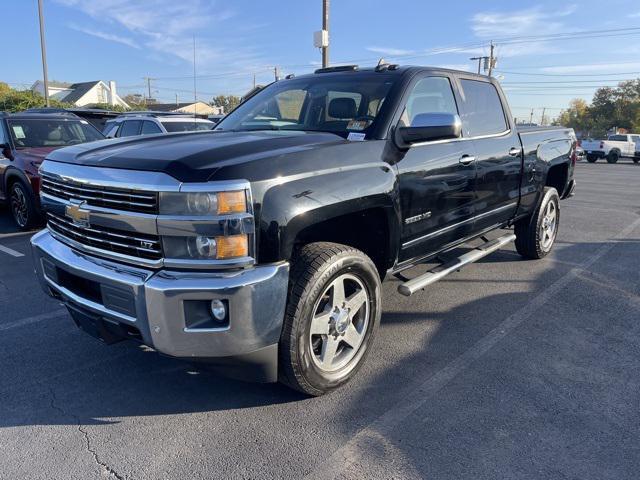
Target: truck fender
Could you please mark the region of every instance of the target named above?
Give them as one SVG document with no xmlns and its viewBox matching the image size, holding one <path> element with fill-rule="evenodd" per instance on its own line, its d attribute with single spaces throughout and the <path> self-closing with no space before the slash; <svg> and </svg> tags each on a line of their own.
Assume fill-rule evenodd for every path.
<svg viewBox="0 0 640 480">
<path fill-rule="evenodd" d="M 397 253 L 400 224 L 400 215 L 395 171 L 386 163 L 379 162 L 345 168 L 337 168 L 316 172 L 312 175 L 286 177 L 269 182 L 269 185 L 263 185 L 262 202 L 257 205 L 260 262 L 271 262 L 290 259 L 298 234 L 306 228 L 334 218 L 378 207 L 384 211 L 391 239 L 390 252 Z"/>
</svg>

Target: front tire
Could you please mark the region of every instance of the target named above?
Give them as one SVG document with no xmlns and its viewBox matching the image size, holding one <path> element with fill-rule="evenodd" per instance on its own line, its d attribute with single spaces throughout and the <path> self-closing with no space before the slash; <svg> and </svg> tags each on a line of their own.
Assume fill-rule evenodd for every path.
<svg viewBox="0 0 640 480">
<path fill-rule="evenodd" d="M 616 151 L 612 151 L 608 154 L 607 158 L 607 162 L 611 164 L 613 164 L 617 163 L 620 157 L 619 153 Z"/>
<path fill-rule="evenodd" d="M 11 185 L 9 192 L 9 202 L 12 215 L 15 223 L 20 230 L 27 230 L 34 226 L 39 220 L 39 216 L 34 203 L 31 193 L 23 183 L 18 180 Z"/>
<path fill-rule="evenodd" d="M 589 163 L 593 163 L 597 162 L 598 158 L 596 155 L 587 155 L 587 160 Z"/>
<path fill-rule="evenodd" d="M 335 243 L 322 242 L 304 245 L 293 258 L 290 277 L 289 294 L 284 323 L 279 346 L 279 380 L 288 386 L 309 395 L 318 396 L 334 390 L 349 381 L 361 367 L 371 347 L 381 317 L 381 282 L 376 267 L 369 257 L 355 248 Z"/>
<path fill-rule="evenodd" d="M 559 196 L 556 189 L 552 187 L 545 187 L 542 200 L 533 214 L 529 217 L 518 221 L 515 225 L 516 243 L 515 241 L 516 248 L 519 254 L 526 258 L 533 259 L 540 259 L 546 256 L 551 250 L 554 244 L 558 230 L 560 217 L 559 202 Z"/>
</svg>

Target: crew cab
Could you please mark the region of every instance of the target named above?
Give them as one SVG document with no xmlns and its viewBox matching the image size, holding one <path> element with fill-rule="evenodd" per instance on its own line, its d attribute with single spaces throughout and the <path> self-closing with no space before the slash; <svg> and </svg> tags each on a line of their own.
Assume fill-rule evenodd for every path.
<svg viewBox="0 0 640 480">
<path fill-rule="evenodd" d="M 76 325 L 109 344 L 126 338 L 136 340 L 166 355 L 206 363 L 228 375 L 263 381 L 280 381 L 309 395 L 319 395 L 341 386 L 356 374 L 371 350 L 383 307 L 381 283 L 386 277 L 397 276 L 400 295 L 414 295 L 438 279 L 512 242 L 523 258 L 540 259 L 551 251 L 559 228 L 560 200 L 573 194 L 576 139 L 573 130 L 560 127 L 516 128 L 500 85 L 491 77 L 438 68 L 380 65 L 376 68 L 336 67 L 275 82 L 244 101 L 211 131 L 124 139 L 52 151 L 42 166 L 41 201 L 48 214 L 48 228 L 31 238 L 36 271 L 45 292 L 66 304 Z M 409 280 L 407 270 L 473 240 L 482 243 Z"/>
<path fill-rule="evenodd" d="M 608 163 L 616 163 L 622 157 L 627 157 L 633 159 L 634 163 L 640 162 L 640 135 L 634 134 L 617 134 L 613 135 L 609 135 L 607 140 L 589 140 L 581 142 L 581 147 L 585 150 L 588 162 L 595 163 L 598 159 L 605 158 Z"/>
<path fill-rule="evenodd" d="M 71 113 L 60 112 L 52 113 L 23 113 L 7 114 L 0 111 L 0 201 L 8 202 L 12 216 L 18 228 L 26 230 L 36 225 L 40 220 L 39 197 L 40 178 L 38 169 L 46 155 L 59 148 L 72 145 L 104 139 L 103 135 L 85 120 Z"/>
</svg>

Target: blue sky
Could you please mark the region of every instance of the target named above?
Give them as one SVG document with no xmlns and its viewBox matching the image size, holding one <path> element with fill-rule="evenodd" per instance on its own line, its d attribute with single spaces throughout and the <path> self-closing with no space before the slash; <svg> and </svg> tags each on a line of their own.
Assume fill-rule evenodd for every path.
<svg viewBox="0 0 640 480">
<path fill-rule="evenodd" d="M 553 40 L 530 39 L 516 43 L 506 38 L 562 34 L 567 32 L 618 29 L 640 27 L 640 5 L 636 0 L 582 1 L 462 1 L 445 3 L 422 0 L 332 0 L 331 5 L 331 62 L 372 65 L 381 57 L 404 64 L 434 65 L 473 70 L 477 67 L 468 57 L 488 54 L 489 40 L 497 39 L 498 75 L 508 93 L 516 117 L 525 118 L 534 107 L 534 120 L 539 118 L 544 106 L 552 117 L 574 97 L 590 99 L 597 85 L 615 85 L 619 80 L 640 77 L 640 31 L 619 31 L 617 36 L 594 35 L 588 38 Z M 193 38 L 195 34 L 198 99 L 209 100 L 216 93 L 242 94 L 252 86 L 254 73 L 259 84 L 271 80 L 273 66 L 279 66 L 283 74 L 307 72 L 317 67 L 321 54 L 313 47 L 312 32 L 320 29 L 322 0 L 44 0 L 50 79 L 65 81 L 116 80 L 120 94 L 144 92 L 143 76 L 155 77 L 153 96 L 168 101 L 193 99 Z M 36 0 L 0 0 L 3 23 L 4 61 L 0 81 L 28 86 L 43 75 L 41 70 Z"/>
</svg>

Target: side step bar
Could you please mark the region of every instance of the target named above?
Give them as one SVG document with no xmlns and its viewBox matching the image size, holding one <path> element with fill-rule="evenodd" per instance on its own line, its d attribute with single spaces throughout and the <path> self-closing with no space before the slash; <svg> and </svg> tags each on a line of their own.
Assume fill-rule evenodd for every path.
<svg viewBox="0 0 640 480">
<path fill-rule="evenodd" d="M 425 273 L 398 286 L 398 292 L 405 296 L 410 296 L 416 292 L 437 281 L 468 264 L 475 262 L 515 240 L 516 236 L 513 234 L 508 234 L 486 243 L 444 264 L 440 265 Z"/>
</svg>

